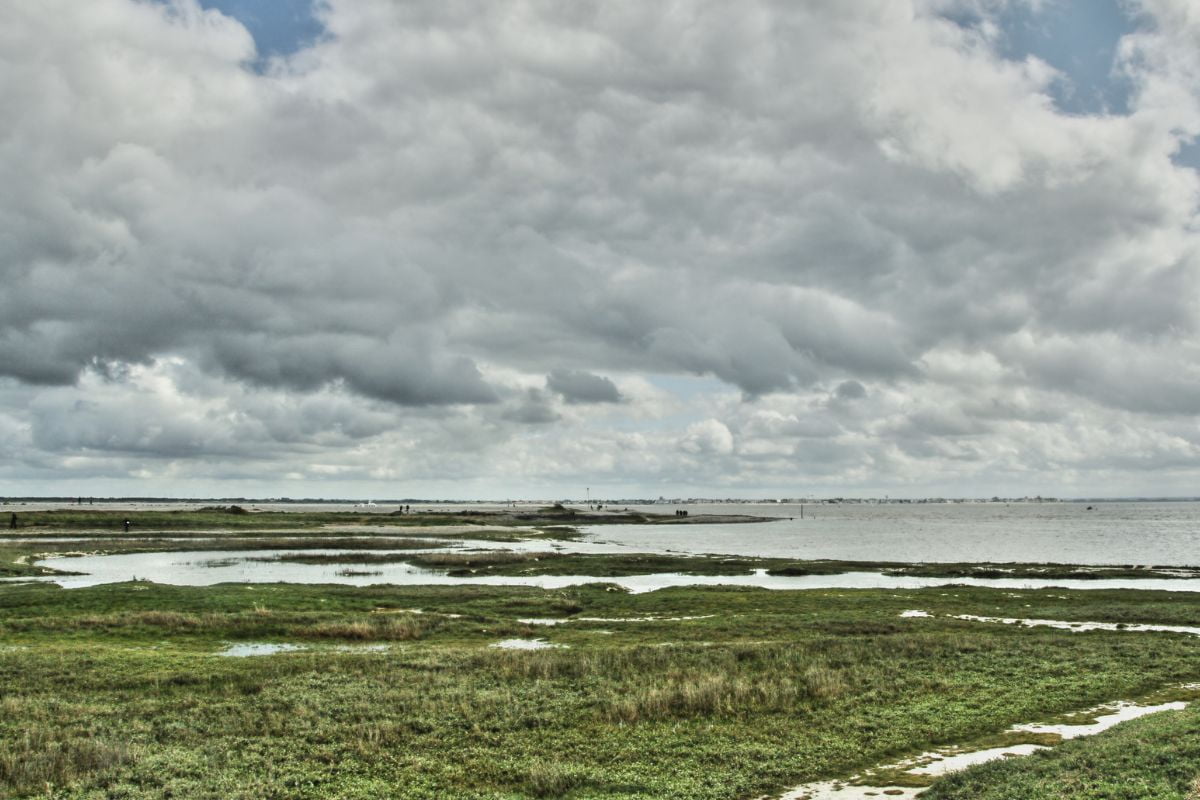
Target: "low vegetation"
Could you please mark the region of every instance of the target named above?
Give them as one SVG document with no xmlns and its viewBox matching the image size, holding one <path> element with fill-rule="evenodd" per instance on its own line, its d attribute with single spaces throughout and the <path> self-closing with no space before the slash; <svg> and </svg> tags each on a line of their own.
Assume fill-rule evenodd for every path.
<svg viewBox="0 0 1200 800">
<path fill-rule="evenodd" d="M 124 532 L 255 531 L 317 530 L 333 526 L 410 527 L 466 526 L 552 528 L 551 534 L 558 538 L 571 535 L 577 525 L 633 524 L 684 524 L 734 520 L 741 522 L 768 522 L 762 517 L 724 517 L 708 515 L 688 519 L 672 515 L 612 510 L 599 512 L 555 505 L 536 509 L 527 508 L 456 510 L 418 509 L 407 512 L 303 511 L 260 511 L 234 506 L 227 507 L 215 506 L 186 510 L 156 510 L 64 509 L 23 511 L 19 507 L 5 508 L 6 512 L 17 516 L 16 529 L 7 529 L 11 535 L 27 535 L 41 531 L 66 531 L 99 533 Z"/>
<path fill-rule="evenodd" d="M 409 563 L 417 566 L 435 568 L 450 568 L 451 575 L 459 568 L 470 568 L 468 572 L 476 568 L 484 568 L 499 564 L 527 564 L 558 557 L 556 553 L 517 552 L 505 550 L 410 554 L 406 553 L 362 553 L 320 554 L 288 553 L 275 556 L 248 559 L 252 561 L 317 564 L 330 564 L 343 563 L 362 564 Z"/>
<path fill-rule="evenodd" d="M 1009 726 L 1200 679 L 1196 637 L 1114 631 L 1081 633 L 966 622 L 953 614 L 1179 623 L 1200 618 L 1200 598 L 1186 593 L 1040 590 L 1017 592 L 955 587 L 907 591 L 774 591 L 725 588 L 687 588 L 632 595 L 601 583 L 555 592 L 521 587 L 232 585 L 176 587 L 137 582 L 71 590 L 32 584 L 0 586 L 0 796 L 78 798 L 225 797 L 370 798 L 744 798 L 776 793 L 800 782 L 844 775 L 931 747 L 993 736 Z M 1107 760 L 1110 784 L 1156 770 L 1157 757 L 1179 758 L 1163 785 L 1176 790 L 1193 767 L 1194 713 L 1177 722 L 1147 720 L 1119 745 L 1080 743 L 1039 760 L 1062 767 L 1020 777 L 1018 763 L 996 765 L 982 778 L 962 776 L 936 787 L 930 798 L 1181 797 L 1177 794 L 1071 794 L 1072 772 L 1093 757 Z M 302 650 L 235 659 L 216 654 L 237 642 L 294 644 Z M 490 647 L 502 639 L 544 637 L 561 649 L 511 652 Z M 552 628 L 520 622 L 528 617 L 574 620 Z M 929 618 L 900 618 L 909 608 L 926 610 Z"/>
</svg>

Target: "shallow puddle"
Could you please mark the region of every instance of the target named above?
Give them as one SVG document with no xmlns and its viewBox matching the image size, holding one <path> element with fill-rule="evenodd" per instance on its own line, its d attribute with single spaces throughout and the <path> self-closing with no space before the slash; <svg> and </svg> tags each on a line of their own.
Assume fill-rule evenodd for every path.
<svg viewBox="0 0 1200 800">
<path fill-rule="evenodd" d="M 381 653 L 390 651 L 393 648 L 388 644 L 357 644 L 353 645 L 338 645 L 332 648 L 334 650 L 338 652 L 351 653 Z"/>
<path fill-rule="evenodd" d="M 991 617 L 966 614 L 959 615 L 947 615 L 947 618 L 978 622 L 1017 625 L 1023 627 L 1049 627 L 1070 632 L 1083 632 L 1099 630 L 1119 632 L 1158 632 L 1179 633 L 1200 636 L 1200 627 L 1157 624 L 1129 623 L 1117 623 L 1020 618 Z M 935 616 L 927 612 L 916 610 L 907 610 L 898 615 L 903 618 L 930 618 Z"/>
<path fill-rule="evenodd" d="M 856 786 L 834 781 L 828 781 L 810 784 L 782 795 L 779 800 L 880 800 L 880 798 L 897 798 L 901 800 L 909 800 L 916 797 L 926 789 L 920 788 L 889 786 L 883 787 Z"/>
<path fill-rule="evenodd" d="M 230 657 L 243 657 L 273 655 L 278 653 L 298 651 L 306 648 L 299 645 L 283 643 L 235 643 L 218 652 L 216 655 Z"/>
<path fill-rule="evenodd" d="M 1019 744 L 951 755 L 927 754 L 923 757 L 934 757 L 934 761 L 906 770 L 907 774 L 937 777 L 962 770 L 969 767 L 1005 758 L 1028 755 L 1039 750 L 1048 749 L 1046 745 L 1030 744 Z"/>
<path fill-rule="evenodd" d="M 602 617 L 540 618 L 521 618 L 516 621 L 530 625 L 554 626 L 572 622 L 619 623 L 648 623 L 686 621 L 713 618 L 715 614 L 704 615 L 667 617 L 630 617 L 624 618 Z"/>
<path fill-rule="evenodd" d="M 1075 724 L 1030 724 L 1014 726 L 1013 731 L 1022 731 L 1034 733 L 1050 733 L 1059 735 L 1064 740 L 1094 735 L 1125 721 L 1166 710 L 1181 710 L 1187 707 L 1187 702 L 1175 701 L 1161 704 L 1148 706 L 1127 702 L 1121 702 L 1106 708 L 1111 709 L 1111 713 L 1094 716 L 1094 722 Z M 1093 712 L 1107 709 L 1103 707 L 1085 712 L 1085 716 L 1093 716 Z"/>
<path fill-rule="evenodd" d="M 512 650 L 531 650 L 554 649 L 565 649 L 566 645 L 550 643 L 543 639 L 509 639 L 489 645 L 493 648 Z"/>
<path fill-rule="evenodd" d="M 954 618 L 971 621 L 1017 625 L 1025 627 L 1049 627 L 1068 631 L 1081 632 L 1097 630 L 1132 632 L 1167 632 L 1200 635 L 1200 627 L 1152 624 L 1127 623 L 1080 622 L 1038 619 L 988 617 L 964 614 L 954 616 Z"/>
<path fill-rule="evenodd" d="M 963 752 L 958 748 L 944 748 L 870 770 L 845 780 L 821 781 L 801 785 L 780 795 L 780 800 L 877 800 L 883 796 L 905 799 L 918 797 L 927 787 L 903 787 L 887 784 L 871 785 L 871 773 L 894 775 L 897 771 L 912 777 L 932 779 L 976 765 L 1005 758 L 1025 756 L 1048 747 L 1036 744 L 1018 744 Z M 1079 724 L 1054 724 L 1032 723 L 1013 726 L 1008 733 L 1055 734 L 1063 740 L 1095 735 L 1125 721 L 1159 712 L 1184 709 L 1188 703 L 1177 701 L 1154 705 L 1143 705 L 1124 701 L 1086 710 L 1078 715 L 1088 720 Z"/>
</svg>

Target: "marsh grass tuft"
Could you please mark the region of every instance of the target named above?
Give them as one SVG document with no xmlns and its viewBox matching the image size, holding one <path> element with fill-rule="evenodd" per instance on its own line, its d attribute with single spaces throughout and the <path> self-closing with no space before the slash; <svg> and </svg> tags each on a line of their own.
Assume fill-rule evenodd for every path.
<svg viewBox="0 0 1200 800">
<path fill-rule="evenodd" d="M 804 673 L 804 683 L 808 696 L 821 700 L 832 700 L 844 694 L 848 688 L 844 675 L 841 671 L 822 664 L 813 664 Z"/>
<path fill-rule="evenodd" d="M 612 722 L 636 723 L 642 721 L 689 717 L 713 716 L 732 717 L 782 710 L 794 707 L 807 692 L 799 681 L 761 676 L 749 677 L 699 673 L 651 680 L 617 696 L 609 697 L 605 706 L 605 717 Z"/>
<path fill-rule="evenodd" d="M 403 641 L 419 639 L 438 627 L 441 621 L 437 618 L 410 616 L 390 616 L 388 617 L 375 617 L 369 620 L 322 622 L 292 629 L 292 635 L 307 638 L 321 638 L 366 641 L 382 640 L 389 641 Z"/>
<path fill-rule="evenodd" d="M 138 749 L 124 742 L 114 742 L 80 733 L 66 734 L 39 726 L 29 726 L 23 734 L 0 750 L 0 786 L 50 788 L 67 784 L 84 775 L 102 774 L 136 759 L 139 753 Z"/>
<path fill-rule="evenodd" d="M 537 759 L 530 764 L 521 783 L 528 787 L 531 794 L 537 797 L 561 797 L 584 783 L 587 777 L 577 768 L 564 765 L 556 762 Z"/>
</svg>

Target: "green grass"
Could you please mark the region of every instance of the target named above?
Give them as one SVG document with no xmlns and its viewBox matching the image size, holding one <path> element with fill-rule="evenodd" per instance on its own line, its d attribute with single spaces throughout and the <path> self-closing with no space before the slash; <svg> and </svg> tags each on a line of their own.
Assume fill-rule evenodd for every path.
<svg viewBox="0 0 1200 800">
<path fill-rule="evenodd" d="M 679 523 L 687 521 L 670 515 L 635 512 L 611 512 L 595 513 L 557 506 L 531 510 L 522 509 L 442 511 L 418 511 L 406 514 L 377 512 L 367 513 L 340 511 L 250 511 L 234 506 L 184 510 L 143 510 L 139 511 L 62 509 L 39 511 L 16 511 L 18 528 L 5 530 L 11 535 L 25 535 L 42 531 L 125 532 L 125 521 L 130 521 L 129 533 L 169 531 L 259 531 L 312 530 L 338 525 L 414 527 L 476 525 L 498 527 L 553 528 L 551 534 L 560 539 L 573 534 L 575 525 Z M 727 518 L 708 516 L 696 520 L 700 522 L 720 521 Z"/>
<path fill-rule="evenodd" d="M 1101 632 L 1082 634 L 965 622 L 945 617 L 952 613 L 1176 622 L 1200 620 L 1200 597 L 1158 592 L 1006 592 L 983 589 L 777 592 L 726 588 L 688 588 L 633 595 L 600 584 L 553 592 L 527 588 L 245 585 L 192 588 L 129 583 L 66 591 L 45 585 L 0 586 L 0 796 L 108 797 L 744 798 L 781 790 L 802 781 L 843 775 L 928 748 L 993 735 L 1006 727 L 1200 678 L 1196 638 L 1172 635 Z M 283 642 L 304 645 L 300 652 L 240 659 L 215 656 L 229 642 Z M 503 638 L 541 636 L 569 648 L 534 652 L 501 651 L 488 646 Z M 548 628 L 519 623 L 521 617 L 607 617 Z M 629 623 L 617 618 L 705 615 L 707 619 Z M 940 615 L 930 619 L 899 619 L 899 612 L 914 607 Z M 381 652 L 335 649 L 369 643 L 387 645 Z"/>
<path fill-rule="evenodd" d="M 417 554 L 405 559 L 416 566 L 432 569 L 442 569 L 452 576 L 485 575 L 586 575 L 600 578 L 647 574 L 680 572 L 695 575 L 731 575 L 746 574 L 768 562 L 759 559 L 679 556 L 650 554 L 569 554 L 549 552 L 484 551 L 486 552 Z"/>
</svg>

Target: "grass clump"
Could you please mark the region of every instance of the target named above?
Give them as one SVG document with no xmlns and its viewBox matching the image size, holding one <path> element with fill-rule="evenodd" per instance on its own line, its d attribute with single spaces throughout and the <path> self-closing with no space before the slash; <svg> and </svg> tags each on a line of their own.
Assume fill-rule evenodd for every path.
<svg viewBox="0 0 1200 800">
<path fill-rule="evenodd" d="M 102 776 L 121 766 L 137 760 L 141 750 L 118 739 L 98 738 L 79 731 L 61 733 L 31 726 L 0 750 L 0 786 L 39 788 L 52 795 L 55 787 L 63 787 L 85 776 Z"/>
<path fill-rule="evenodd" d="M 293 636 L 310 639 L 340 639 L 358 641 L 409 641 L 421 638 L 440 624 L 440 619 L 424 617 L 394 617 L 378 618 L 367 620 L 320 622 L 306 626 L 293 628 L 290 632 Z"/>
<path fill-rule="evenodd" d="M 524 775 L 519 777 L 515 782 L 528 786 L 531 794 L 537 798 L 554 797 L 563 797 L 571 790 L 585 783 L 586 775 L 579 769 L 553 761 L 534 759 L 527 768 Z"/>
<path fill-rule="evenodd" d="M 474 574 L 483 571 L 495 574 L 497 566 L 528 565 L 540 562 L 557 562 L 565 557 L 553 552 L 527 552 L 499 550 L 494 551 L 459 552 L 420 554 L 406 560 L 415 566 L 430 569 L 445 569 L 448 574 L 453 576 Z"/>
</svg>

